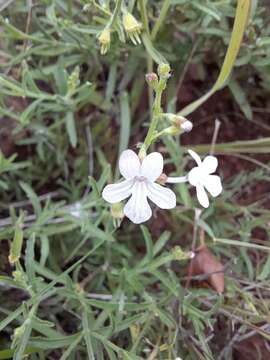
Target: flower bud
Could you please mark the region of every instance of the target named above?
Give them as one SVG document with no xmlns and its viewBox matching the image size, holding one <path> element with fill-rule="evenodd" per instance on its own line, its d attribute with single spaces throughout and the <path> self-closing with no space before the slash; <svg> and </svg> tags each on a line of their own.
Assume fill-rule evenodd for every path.
<svg viewBox="0 0 270 360">
<path fill-rule="evenodd" d="M 167 79 L 170 77 L 170 73 L 171 69 L 169 64 L 165 63 L 163 63 L 158 66 L 158 73 L 160 77 L 161 78 L 166 80 Z"/>
<path fill-rule="evenodd" d="M 188 120 L 184 121 L 181 125 L 182 130 L 185 132 L 190 132 L 192 130 L 193 126 L 192 122 Z"/>
<path fill-rule="evenodd" d="M 167 128 L 162 131 L 163 134 L 174 135 L 179 135 L 181 132 L 180 128 L 177 126 L 173 125 Z"/>
<path fill-rule="evenodd" d="M 123 15 L 123 26 L 129 38 L 130 38 L 134 45 L 140 44 L 141 42 L 140 35 L 142 28 L 142 24 L 138 22 L 134 16 L 130 13 L 128 12 Z"/>
<path fill-rule="evenodd" d="M 181 260 L 190 259 L 194 258 L 195 254 L 195 253 L 191 251 L 187 252 L 184 252 L 181 248 L 180 246 L 175 246 L 171 251 L 174 258 L 174 260 Z"/>
<path fill-rule="evenodd" d="M 89 12 L 91 10 L 92 6 L 92 4 L 85 4 L 83 7 L 82 11 L 85 12 Z"/>
<path fill-rule="evenodd" d="M 105 27 L 102 31 L 98 37 L 98 39 L 100 46 L 101 54 L 104 55 L 106 54 L 110 46 L 111 35 L 110 34 L 110 29 Z"/>
<path fill-rule="evenodd" d="M 150 87 L 151 86 L 154 89 L 156 89 L 158 85 L 158 77 L 156 73 L 147 73 L 145 77 L 146 81 Z"/>
<path fill-rule="evenodd" d="M 80 84 L 79 73 L 79 66 L 76 66 L 73 72 L 72 72 L 68 78 L 67 83 L 68 87 L 68 91 L 69 93 L 73 93 L 79 85 Z"/>
<path fill-rule="evenodd" d="M 165 118 L 173 124 L 173 126 L 180 128 L 183 132 L 189 132 L 192 130 L 193 126 L 192 122 L 180 115 L 169 113 L 164 113 Z"/>
</svg>

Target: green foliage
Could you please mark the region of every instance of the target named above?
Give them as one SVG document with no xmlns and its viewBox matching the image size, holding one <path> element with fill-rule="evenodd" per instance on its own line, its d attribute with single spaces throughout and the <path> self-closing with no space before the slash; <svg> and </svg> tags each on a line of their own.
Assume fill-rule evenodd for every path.
<svg viewBox="0 0 270 360">
<path fill-rule="evenodd" d="M 270 271 L 269 238 L 269 190 L 252 197 L 254 187 L 269 185 L 269 125 L 262 124 L 263 133 L 257 135 L 255 126 L 263 99 L 269 98 L 270 84 L 269 9 L 259 2 L 238 1 L 238 14 L 235 19 L 236 2 L 232 0 L 110 1 L 71 0 L 11 1 L 0 6 L 1 17 L 0 60 L 0 114 L 8 124 L 8 147 L 1 142 L 0 163 L 1 218 L 0 223 L 1 256 L 0 359 L 22 359 L 25 355 L 30 359 L 172 359 L 233 359 L 235 341 L 257 334 L 269 340 L 266 324 L 269 320 L 267 284 Z M 154 145 L 167 155 L 166 165 L 169 173 L 180 174 L 186 165 L 185 149 L 192 148 L 205 155 L 214 146 L 204 136 L 202 145 L 196 139 L 196 125 L 206 113 L 214 120 L 216 116 L 206 105 L 201 113 L 199 105 L 228 83 L 229 91 L 218 91 L 213 101 L 228 102 L 234 114 L 244 117 L 245 129 L 254 127 L 253 136 L 247 139 L 237 132 L 229 140 L 221 132 L 229 126 L 224 112 L 219 140 L 213 151 L 226 156 L 220 172 L 226 176 L 223 194 L 196 220 L 195 214 L 197 203 L 189 194 L 186 185 L 179 184 L 176 188 L 178 207 L 171 212 L 157 212 L 150 225 L 138 227 L 123 219 L 114 219 L 110 208 L 102 199 L 100 194 L 107 183 L 120 177 L 115 165 L 120 153 L 129 146 L 134 149 L 146 134 L 154 107 L 151 90 L 147 93 L 144 75 L 157 70 L 157 64 L 169 63 L 172 71 L 163 99 L 158 104 L 167 112 L 193 113 L 195 142 L 190 134 L 190 147 L 184 138 L 168 135 Z M 222 296 L 210 289 L 196 288 L 187 283 L 187 269 L 191 250 L 198 245 L 201 232 L 210 249 L 225 266 L 225 292 Z M 253 164 L 248 170 L 226 172 L 226 162 L 235 157 Z M 123 23 L 123 15 L 128 12 L 136 19 L 136 32 Z M 109 44 L 101 44 L 100 35 L 105 28 L 110 31 Z M 217 328 L 220 324 L 224 329 L 224 336 L 221 343 Z M 210 122 L 201 133 L 212 133 Z M 197 70 L 192 74 L 187 73 L 190 66 Z M 186 93 L 191 93 L 189 100 L 185 100 Z M 233 20 L 236 30 L 232 33 Z"/>
</svg>

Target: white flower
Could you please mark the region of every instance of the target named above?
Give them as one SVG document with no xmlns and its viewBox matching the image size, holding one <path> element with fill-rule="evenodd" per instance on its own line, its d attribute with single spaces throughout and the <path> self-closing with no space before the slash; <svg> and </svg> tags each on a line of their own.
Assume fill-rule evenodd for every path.
<svg viewBox="0 0 270 360">
<path fill-rule="evenodd" d="M 218 165 L 218 161 L 216 157 L 212 156 L 206 156 L 202 162 L 198 154 L 191 150 L 188 150 L 189 153 L 193 158 L 196 162 L 198 166 L 192 169 L 188 174 L 188 180 L 190 184 L 196 187 L 196 191 L 198 200 L 201 205 L 206 208 L 209 206 L 209 201 L 206 189 L 213 197 L 217 197 L 222 191 L 222 186 L 221 181 L 219 176 L 215 175 L 210 175 L 216 171 Z"/>
<path fill-rule="evenodd" d="M 185 132 L 190 132 L 192 130 L 193 126 L 192 122 L 188 120 L 184 121 L 181 125 L 182 130 Z"/>
<path fill-rule="evenodd" d="M 74 217 L 79 218 L 81 217 L 81 213 L 82 207 L 80 203 L 78 202 L 77 202 L 71 207 L 70 214 Z"/>
<path fill-rule="evenodd" d="M 110 184 L 105 187 L 102 193 L 102 197 L 109 203 L 117 203 L 127 198 L 131 195 L 123 210 L 125 215 L 134 223 L 138 224 L 146 221 L 152 216 L 152 211 L 147 199 L 148 198 L 158 206 L 163 209 L 173 209 L 176 205 L 176 197 L 173 191 L 156 183 L 155 182 L 163 172 L 163 158 L 161 154 L 157 152 L 154 152 L 146 156 L 142 163 L 134 151 L 130 150 L 125 150 L 121 155 L 119 161 L 119 167 L 121 175 L 126 179 L 118 184 Z"/>
</svg>

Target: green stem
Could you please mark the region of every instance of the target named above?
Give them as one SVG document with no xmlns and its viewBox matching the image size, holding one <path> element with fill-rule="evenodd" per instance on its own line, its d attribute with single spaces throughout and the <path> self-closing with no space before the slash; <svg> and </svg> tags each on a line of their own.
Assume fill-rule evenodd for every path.
<svg viewBox="0 0 270 360">
<path fill-rule="evenodd" d="M 145 0 L 139 0 L 139 4 L 140 12 L 143 24 L 143 26 L 147 34 L 150 36 L 150 32 L 148 18 L 146 9 Z"/>
<path fill-rule="evenodd" d="M 139 5 L 142 23 L 143 23 L 143 27 L 148 36 L 150 37 L 150 31 L 148 18 L 146 8 L 145 1 L 143 0 L 139 0 Z M 153 71 L 153 62 L 152 58 L 148 55 L 147 60 L 147 71 L 148 73 L 152 73 Z M 153 93 L 151 88 L 149 86 L 148 90 L 149 106 L 151 108 L 152 108 L 153 100 Z"/>
<path fill-rule="evenodd" d="M 122 0 L 117 0 L 115 8 L 110 20 L 107 26 L 108 27 L 112 28 L 114 26 L 115 22 L 117 19 L 117 17 L 121 8 L 122 2 Z"/>
<path fill-rule="evenodd" d="M 68 15 L 71 19 L 72 17 L 72 12 L 73 14 L 72 9 L 72 0 L 68 0 L 67 9 L 68 11 Z"/>
<path fill-rule="evenodd" d="M 161 103 L 161 101 L 162 93 L 165 88 L 166 84 L 166 80 L 162 78 L 161 78 L 159 82 L 158 88 L 157 88 L 154 102 L 153 107 L 152 119 L 145 139 L 139 154 L 139 157 L 143 157 L 143 155 L 148 149 L 154 137 L 159 118 L 162 112 Z"/>
</svg>

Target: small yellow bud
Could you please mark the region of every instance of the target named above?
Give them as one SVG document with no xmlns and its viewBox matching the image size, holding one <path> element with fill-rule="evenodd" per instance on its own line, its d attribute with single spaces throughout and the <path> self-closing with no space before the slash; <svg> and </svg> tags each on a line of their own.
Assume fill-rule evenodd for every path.
<svg viewBox="0 0 270 360">
<path fill-rule="evenodd" d="M 25 326 L 23 325 L 20 326 L 16 328 L 15 329 L 13 335 L 15 338 L 21 338 L 23 335 L 25 330 Z"/>
<path fill-rule="evenodd" d="M 134 16 L 130 13 L 128 12 L 123 15 L 123 26 L 127 34 L 135 46 L 136 45 L 141 43 L 140 35 L 142 28 L 142 24 L 138 22 Z"/>
<path fill-rule="evenodd" d="M 113 219 L 113 223 L 115 228 L 118 228 L 121 224 L 122 221 L 124 217 L 125 216 L 123 211 L 123 207 L 122 203 L 119 202 L 111 205 L 111 210 L 110 208 L 111 215 Z"/>
<path fill-rule="evenodd" d="M 110 46 L 111 35 L 110 34 L 110 29 L 105 27 L 98 37 L 98 39 L 101 49 L 101 53 L 102 55 L 106 54 Z"/>
<path fill-rule="evenodd" d="M 167 79 L 170 77 L 170 73 L 171 69 L 169 64 L 165 63 L 158 65 L 158 73 L 160 77 L 160 78 Z"/>
</svg>

